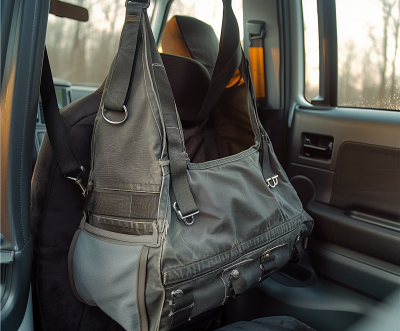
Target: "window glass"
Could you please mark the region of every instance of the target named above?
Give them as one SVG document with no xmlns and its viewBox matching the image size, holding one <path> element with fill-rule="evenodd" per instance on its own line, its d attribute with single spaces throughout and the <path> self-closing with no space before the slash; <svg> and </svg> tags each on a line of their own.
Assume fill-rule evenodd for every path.
<svg viewBox="0 0 400 331">
<path fill-rule="evenodd" d="M 319 84 L 320 74 L 319 65 L 320 67 L 319 58 L 319 36 L 318 23 L 317 0 L 302 0 L 303 12 L 304 41 L 305 71 L 305 89 L 304 93 L 307 100 L 310 101 L 319 95 Z"/>
<path fill-rule="evenodd" d="M 88 9 L 89 13 L 89 22 L 78 22 L 70 19 L 57 17 L 53 15 L 49 15 L 46 39 L 46 44 L 52 69 L 53 76 L 74 83 L 80 83 L 101 84 L 107 75 L 112 61 L 117 51 L 121 32 L 125 17 L 125 1 L 121 0 L 67 0 L 67 2 L 82 6 Z M 147 12 L 150 18 L 154 8 L 155 1 L 152 0 Z"/>
<path fill-rule="evenodd" d="M 400 23 L 400 9 L 398 0 L 336 0 L 338 47 L 338 106 L 386 109 L 396 110 L 400 109 L 399 93 L 400 75 L 399 37 Z"/>
<path fill-rule="evenodd" d="M 167 21 L 175 15 L 185 15 L 194 17 L 212 26 L 219 41 L 221 31 L 223 11 L 223 4 L 221 0 L 174 0 L 172 3 L 168 14 Z M 239 27 L 241 42 L 243 46 L 243 0 L 232 0 L 232 8 L 237 19 Z"/>
</svg>

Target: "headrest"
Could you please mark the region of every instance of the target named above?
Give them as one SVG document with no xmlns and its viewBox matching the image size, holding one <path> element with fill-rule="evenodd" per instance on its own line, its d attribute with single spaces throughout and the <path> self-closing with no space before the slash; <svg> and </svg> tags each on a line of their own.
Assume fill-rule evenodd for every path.
<svg viewBox="0 0 400 331">
<path fill-rule="evenodd" d="M 161 57 L 172 89 L 178 112 L 181 118 L 186 119 L 191 119 L 195 117 L 199 111 L 202 105 L 208 90 L 210 82 L 210 76 L 204 65 L 197 61 L 189 58 L 173 55 L 161 53 Z"/>
<path fill-rule="evenodd" d="M 166 53 L 194 59 L 203 64 L 207 69 L 211 77 L 218 52 L 219 43 L 214 31 L 211 26 L 195 18 L 186 16 L 173 16 L 167 23 L 164 29 L 161 41 L 161 47 L 163 52 Z"/>
</svg>

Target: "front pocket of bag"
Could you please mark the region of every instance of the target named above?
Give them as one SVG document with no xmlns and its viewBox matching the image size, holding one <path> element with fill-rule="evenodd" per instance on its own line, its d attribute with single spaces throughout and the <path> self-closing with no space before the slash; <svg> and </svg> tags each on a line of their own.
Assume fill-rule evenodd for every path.
<svg viewBox="0 0 400 331">
<path fill-rule="evenodd" d="M 225 266 L 190 280 L 185 281 L 177 284 L 171 284 L 166 287 L 166 300 L 161 325 L 165 328 L 171 329 L 193 317 L 198 315 L 210 309 L 217 307 L 226 303 L 228 299 L 236 297 L 266 278 L 273 272 L 279 269 L 289 260 L 290 252 L 288 243 L 289 239 L 289 235 L 285 235 L 284 237 L 254 250 L 244 255 L 235 261 Z M 237 273 L 237 279 L 232 278 L 235 273 Z"/>
<path fill-rule="evenodd" d="M 68 265 L 71 286 L 74 293 L 80 300 L 90 305 L 99 307 L 107 314 L 128 330 L 137 330 L 142 318 L 148 319 L 143 308 L 144 302 L 140 298 L 144 292 L 139 288 L 145 276 L 148 247 L 123 241 L 111 240 L 97 236 L 85 230 L 79 229 L 76 233 L 70 248 Z"/>
</svg>

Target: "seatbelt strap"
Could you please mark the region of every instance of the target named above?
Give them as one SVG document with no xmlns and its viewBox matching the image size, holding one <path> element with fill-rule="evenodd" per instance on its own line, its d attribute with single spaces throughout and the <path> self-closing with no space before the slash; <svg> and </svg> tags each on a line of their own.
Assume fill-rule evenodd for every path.
<svg viewBox="0 0 400 331">
<path fill-rule="evenodd" d="M 255 90 L 256 98 L 257 102 L 257 106 L 265 107 L 267 105 L 266 102 L 265 69 L 264 60 L 264 53 L 263 40 L 265 36 L 265 22 L 252 20 L 247 22 L 247 26 L 249 33 L 249 38 L 250 42 L 249 53 L 250 70 Z"/>
<path fill-rule="evenodd" d="M 181 121 L 187 126 L 193 126 L 204 121 L 209 114 L 222 93 L 236 72 L 241 62 L 242 56 L 238 24 L 231 5 L 231 0 L 223 0 L 224 7 L 220 43 L 219 50 L 212 76 L 210 86 L 199 112 L 194 119 L 186 119 L 181 117 Z"/>
<path fill-rule="evenodd" d="M 82 185 L 80 176 L 85 171 L 72 144 L 69 142 L 69 136 L 71 128 L 64 118 L 60 114 L 57 101 L 54 84 L 47 52 L 45 47 L 43 58 L 41 80 L 40 91 L 43 110 L 47 132 L 52 148 L 54 155 L 63 175 L 67 178 L 74 180 L 81 188 L 85 196 L 86 189 Z"/>
</svg>

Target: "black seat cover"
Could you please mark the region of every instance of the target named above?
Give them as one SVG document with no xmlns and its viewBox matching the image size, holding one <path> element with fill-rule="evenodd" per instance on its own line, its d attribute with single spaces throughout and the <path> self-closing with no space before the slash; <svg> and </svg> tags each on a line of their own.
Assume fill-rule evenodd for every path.
<svg viewBox="0 0 400 331">
<path fill-rule="evenodd" d="M 114 321 L 98 308 L 89 306 L 78 301 L 73 294 L 70 288 L 67 267 L 67 262 L 69 247 L 74 234 L 80 223 L 85 199 L 81 194 L 79 187 L 70 180 L 64 178 L 53 155 L 47 133 L 43 140 L 35 168 L 31 189 L 31 226 L 33 238 L 32 287 L 35 330 L 123 330 L 121 326 Z M 179 112 L 190 110 L 188 101 L 198 111 L 207 91 L 210 78 L 206 68 L 195 60 L 169 55 L 162 55 L 166 71 L 170 80 L 177 106 Z M 83 176 L 83 181 L 86 185 L 90 167 L 90 152 L 92 132 L 95 119 L 100 103 L 104 86 L 101 86 L 97 91 L 67 106 L 61 110 L 63 117 L 72 128 L 70 138 L 86 171 Z"/>
<path fill-rule="evenodd" d="M 164 29 L 161 41 L 161 46 L 162 52 L 183 57 L 191 58 L 197 60 L 205 66 L 211 76 L 217 56 L 219 44 L 218 39 L 212 27 L 209 25 L 193 17 L 176 15 L 168 21 Z"/>
</svg>

